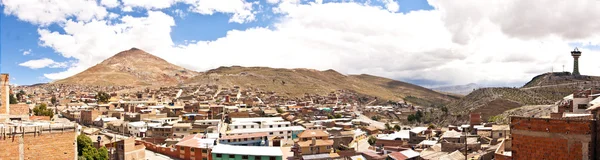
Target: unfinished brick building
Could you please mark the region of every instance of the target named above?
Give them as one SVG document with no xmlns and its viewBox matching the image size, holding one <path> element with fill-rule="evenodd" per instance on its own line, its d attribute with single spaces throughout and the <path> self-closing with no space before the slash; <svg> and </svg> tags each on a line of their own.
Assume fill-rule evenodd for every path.
<svg viewBox="0 0 600 160">
<path fill-rule="evenodd" d="M 7 123 L 0 123 L 0 159 L 6 160 L 27 159 L 77 159 L 77 154 L 76 137 L 78 132 L 77 129 L 77 125 L 72 123 L 54 123 L 52 124 L 48 121 L 44 122 L 29 122 Z"/>
<path fill-rule="evenodd" d="M 600 123 L 595 119 L 586 118 L 576 119 L 547 118 L 511 117 L 512 151 L 512 159 L 558 159 L 581 160 L 589 160 L 600 159 Z"/>
</svg>

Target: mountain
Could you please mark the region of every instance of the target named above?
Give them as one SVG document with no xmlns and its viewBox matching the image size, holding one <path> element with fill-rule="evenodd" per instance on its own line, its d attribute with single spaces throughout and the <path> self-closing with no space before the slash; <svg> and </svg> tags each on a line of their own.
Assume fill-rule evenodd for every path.
<svg viewBox="0 0 600 160">
<path fill-rule="evenodd" d="M 430 88 L 435 91 L 442 92 L 451 93 L 461 95 L 466 95 L 470 93 L 476 89 L 481 88 L 480 86 L 474 83 L 470 83 L 465 85 L 447 86 L 445 86 L 433 88 Z"/>
<path fill-rule="evenodd" d="M 469 112 L 481 112 L 483 120 L 488 120 L 489 117 L 502 114 L 506 111 L 521 107 L 527 105 L 550 105 L 556 102 L 578 90 L 590 88 L 600 89 L 600 77 L 594 76 L 582 76 L 576 77 L 567 72 L 556 72 L 554 73 L 545 73 L 534 77 L 521 88 L 481 88 L 474 91 L 462 98 L 449 104 L 446 106 L 455 117 L 461 117 L 454 120 L 462 122 L 467 120 Z M 525 108 L 518 111 L 524 111 Z"/>
<path fill-rule="evenodd" d="M 363 74 L 361 75 L 345 75 L 333 70 L 320 71 L 311 69 L 289 69 L 258 67 L 247 67 L 233 66 L 231 67 L 221 67 L 208 71 L 186 81 L 189 84 L 215 84 L 232 87 L 236 85 L 242 87 L 257 88 L 266 91 L 273 91 L 279 94 L 294 97 L 299 97 L 303 96 L 307 93 L 325 95 L 331 92 L 339 90 L 347 90 L 355 92 L 359 94 L 377 97 L 382 100 L 390 100 L 394 101 L 403 100 L 421 105 L 438 105 L 447 104 L 456 98 L 448 96 L 420 86 L 381 77 Z"/>
<path fill-rule="evenodd" d="M 174 85 L 179 84 L 185 80 L 197 75 L 199 73 L 172 64 L 162 59 L 137 48 L 132 48 L 128 50 L 123 51 L 84 71 L 68 78 L 56 81 L 51 83 L 60 84 L 98 85 L 103 86 L 107 85 L 124 86 L 136 86 L 159 85 Z"/>
</svg>

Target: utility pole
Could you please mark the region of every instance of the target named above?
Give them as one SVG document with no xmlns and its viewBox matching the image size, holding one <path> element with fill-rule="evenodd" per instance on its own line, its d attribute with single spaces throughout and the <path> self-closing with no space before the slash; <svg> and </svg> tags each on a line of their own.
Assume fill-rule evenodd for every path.
<svg viewBox="0 0 600 160">
<path fill-rule="evenodd" d="M 467 156 L 468 152 L 467 154 L 468 147 L 467 140 L 467 132 L 466 128 L 463 128 L 463 132 L 465 133 L 465 160 L 467 160 Z"/>
</svg>

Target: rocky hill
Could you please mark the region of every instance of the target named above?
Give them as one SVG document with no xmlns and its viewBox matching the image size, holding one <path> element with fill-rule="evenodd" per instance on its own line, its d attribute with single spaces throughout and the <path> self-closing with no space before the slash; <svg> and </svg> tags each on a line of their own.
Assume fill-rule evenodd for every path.
<svg viewBox="0 0 600 160">
<path fill-rule="evenodd" d="M 482 88 L 477 90 L 476 90 L 461 99 L 451 103 L 447 106 L 450 112 L 461 120 L 466 120 L 467 116 L 470 112 L 481 112 L 483 120 L 488 120 L 489 117 L 501 114 L 505 111 L 523 106 L 524 105 L 532 105 L 553 104 L 554 100 L 539 95 L 534 92 L 521 90 L 517 88 Z"/>
<path fill-rule="evenodd" d="M 160 85 L 174 85 L 179 84 L 188 79 L 197 75 L 199 73 L 172 64 L 162 59 L 137 48 L 133 48 L 129 50 L 123 51 L 84 71 L 68 78 L 52 82 L 54 84 L 68 84 L 91 85 L 106 86 L 110 85 L 119 86 L 137 86 Z"/>
<path fill-rule="evenodd" d="M 483 120 L 488 120 L 489 117 L 500 115 L 500 118 L 507 119 L 501 115 L 506 111 L 528 105 L 551 105 L 568 95 L 578 90 L 590 88 L 595 88 L 600 89 L 600 77 L 592 76 L 573 77 L 569 72 L 557 72 L 555 73 L 547 73 L 536 76 L 530 81 L 520 88 L 482 88 L 474 91 L 461 99 L 451 103 L 446 106 L 454 116 L 449 118 L 451 122 L 466 122 L 469 112 L 481 112 Z M 520 110 L 524 112 L 529 108 L 525 107 Z"/>
<path fill-rule="evenodd" d="M 550 73 L 546 73 L 536 76 L 522 87 L 523 88 L 534 88 L 548 86 L 552 87 L 556 85 L 566 85 L 579 83 L 592 82 L 600 82 L 600 77 L 596 76 L 588 76 L 584 75 L 579 77 L 572 76 L 570 72 L 554 72 Z"/>
<path fill-rule="evenodd" d="M 451 93 L 461 95 L 466 95 L 479 88 L 481 88 L 480 86 L 474 83 L 470 83 L 465 85 L 447 86 L 431 88 L 432 90 L 440 92 Z"/>
<path fill-rule="evenodd" d="M 222 67 L 208 71 L 186 81 L 189 84 L 214 84 L 231 87 L 237 85 L 243 87 L 257 88 L 266 91 L 273 91 L 279 94 L 294 97 L 304 96 L 305 93 L 325 95 L 336 90 L 348 90 L 360 94 L 377 97 L 380 99 L 396 101 L 405 99 L 409 102 L 421 105 L 440 105 L 449 103 L 455 98 L 434 91 L 426 88 L 411 84 L 390 79 L 365 74 L 359 75 L 345 75 L 332 70 L 321 71 L 310 69 L 287 69 L 260 67 L 245 67 L 234 66 L 230 67 Z"/>
</svg>

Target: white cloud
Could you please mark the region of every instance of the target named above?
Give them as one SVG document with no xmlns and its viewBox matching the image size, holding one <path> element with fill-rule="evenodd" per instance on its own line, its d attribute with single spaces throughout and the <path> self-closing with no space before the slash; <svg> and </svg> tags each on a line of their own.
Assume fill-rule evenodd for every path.
<svg viewBox="0 0 600 160">
<path fill-rule="evenodd" d="M 132 11 L 132 7 L 138 7 L 145 8 L 151 10 L 163 9 L 168 8 L 177 3 L 182 3 L 190 5 L 189 11 L 205 15 L 211 15 L 215 13 L 220 13 L 231 14 L 230 22 L 241 23 L 249 22 L 255 20 L 255 14 L 253 11 L 253 3 L 249 2 L 245 0 L 122 0 L 125 7 L 122 11 L 128 12 Z"/>
<path fill-rule="evenodd" d="M 120 4 L 121 3 L 117 0 L 101 0 L 101 4 L 109 8 L 114 8 L 119 6 Z"/>
<path fill-rule="evenodd" d="M 127 6 L 123 7 L 121 11 L 126 12 L 132 12 L 133 10 L 134 9 L 130 6 Z"/>
<path fill-rule="evenodd" d="M 179 0 L 122 0 L 123 4 L 123 5 L 127 6 L 136 7 L 140 7 L 148 9 L 162 9 L 172 7 L 170 6 L 174 4 Z"/>
<path fill-rule="evenodd" d="M 230 22 L 243 23 L 255 20 L 255 14 L 253 11 L 253 3 L 247 2 L 244 0 L 185 0 L 185 3 L 190 4 L 192 7 L 189 9 L 193 12 L 206 15 L 211 15 L 218 12 L 222 13 L 233 14 L 231 18 L 230 17 Z"/>
<path fill-rule="evenodd" d="M 66 68 L 67 66 L 68 65 L 64 62 L 55 62 L 54 60 L 47 58 L 41 58 L 43 59 L 31 60 L 18 64 L 21 66 L 27 67 L 33 69 L 37 69 L 49 67 L 50 68 Z"/>
<path fill-rule="evenodd" d="M 176 16 L 181 17 L 179 18 L 183 18 L 187 15 L 183 10 L 177 9 L 173 10 L 172 9 L 172 13 Z"/>
<path fill-rule="evenodd" d="M 44 25 L 48 25 L 55 22 L 65 22 L 68 18 L 73 17 L 80 21 L 89 21 L 95 19 L 103 19 L 108 13 L 104 7 L 99 6 L 95 0 L 64 0 L 60 1 L 38 0 L 1 0 L 4 8 L 4 13 L 8 15 L 15 15 L 18 19 L 36 24 Z"/>
<path fill-rule="evenodd" d="M 93 21 L 88 23 L 69 21 L 64 26 L 66 34 L 61 34 L 57 32 L 52 32 L 46 29 L 42 29 L 38 30 L 42 46 L 49 47 L 60 53 L 64 57 L 77 59 L 77 63 L 73 64 L 70 68 L 63 72 L 48 74 L 44 75 L 50 79 L 58 79 L 68 77 L 84 70 L 121 51 L 134 47 L 144 48 L 150 51 L 155 51 L 160 49 L 160 47 L 169 46 L 173 46 L 170 36 L 171 27 L 175 25 L 173 18 L 161 12 L 150 11 L 148 17 L 138 17 L 125 16 L 120 19 L 122 23 L 110 24 L 106 21 Z"/>
<path fill-rule="evenodd" d="M 109 13 L 108 18 L 110 19 L 114 19 L 119 17 L 120 15 L 113 13 Z"/>
<path fill-rule="evenodd" d="M 110 23 L 103 20 L 81 21 L 66 21 L 64 25 L 65 33 L 53 32 L 46 29 L 39 29 L 41 45 L 52 48 L 66 58 L 75 58 L 77 62 L 64 71 L 44 75 L 50 79 L 65 78 L 80 72 L 121 51 L 134 47 L 140 48 L 178 65 L 200 71 L 231 65 L 296 68 L 334 69 L 348 74 L 366 73 L 398 79 L 425 80 L 444 82 L 450 84 L 464 84 L 473 82 L 514 84 L 526 81 L 535 75 L 565 67 L 570 71 L 573 63 L 568 51 L 573 49 L 567 44 L 575 42 L 590 44 L 600 43 L 599 32 L 593 22 L 584 23 L 581 32 L 575 27 L 563 29 L 557 24 L 570 24 L 587 15 L 594 17 L 600 8 L 592 3 L 582 6 L 583 2 L 578 1 L 570 7 L 580 7 L 575 20 L 565 19 L 561 13 L 575 14 L 563 7 L 551 6 L 558 3 L 537 3 L 543 5 L 517 16 L 514 3 L 528 3 L 515 0 L 505 0 L 454 2 L 431 0 L 435 10 L 397 13 L 399 6 L 371 6 L 358 3 L 334 2 L 301 4 L 277 1 L 276 12 L 283 16 L 269 28 L 260 27 L 229 31 L 226 36 L 213 41 L 198 41 L 175 46 L 170 35 L 171 29 L 175 24 L 174 18 L 159 11 L 150 11 L 147 17 L 120 16 L 120 22 Z M 244 1 L 232 1 L 174 0 L 170 1 L 155 1 L 122 2 L 127 7 L 140 7 L 154 9 L 172 5 L 179 2 L 193 4 L 192 11 L 202 14 L 225 13 L 233 14 L 230 21 L 239 23 L 255 20 L 252 5 Z M 583 55 L 580 61 L 582 74 L 600 75 L 600 64 L 592 62 L 600 57 L 600 51 L 583 48 Z M 554 9 L 555 16 L 534 16 L 544 12 L 544 6 Z M 540 23 L 528 23 L 518 17 L 535 17 L 539 19 L 525 18 Z"/>
<path fill-rule="evenodd" d="M 31 53 L 31 49 L 27 49 L 29 50 L 24 50 L 23 53 L 23 55 L 29 55 Z"/>
<path fill-rule="evenodd" d="M 398 3 L 399 2 L 397 2 L 393 0 L 384 0 L 385 6 L 388 11 L 393 12 L 398 12 L 400 7 Z"/>
</svg>

